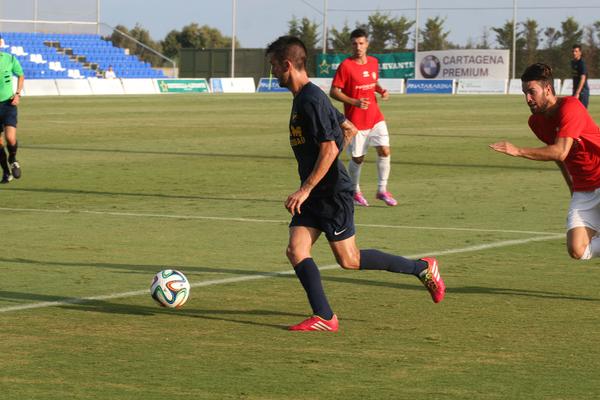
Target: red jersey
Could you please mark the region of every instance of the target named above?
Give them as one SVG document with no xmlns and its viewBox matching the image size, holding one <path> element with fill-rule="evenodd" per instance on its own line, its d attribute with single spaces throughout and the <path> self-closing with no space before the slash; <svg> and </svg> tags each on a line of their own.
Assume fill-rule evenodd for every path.
<svg viewBox="0 0 600 400">
<path fill-rule="evenodd" d="M 539 114 L 530 115 L 529 126 L 539 139 L 549 145 L 554 144 L 557 138 L 565 138 L 569 137 L 573 139 L 573 144 L 568 155 L 565 159 L 564 163 L 571 177 L 573 184 L 573 191 L 591 191 L 600 188 L 600 130 L 591 117 L 587 110 L 576 97 L 564 97 L 559 100 L 559 108 L 553 116 L 549 117 Z"/>
<path fill-rule="evenodd" d="M 359 64 L 351 58 L 347 58 L 340 64 L 332 81 L 333 86 L 341 89 L 344 94 L 354 99 L 365 98 L 369 99 L 370 103 L 368 109 L 363 109 L 344 103 L 345 116 L 360 130 L 372 129 L 377 123 L 385 119 L 379 108 L 375 94 L 375 88 L 378 80 L 379 72 L 379 66 L 377 58 L 368 56 L 366 64 Z"/>
</svg>

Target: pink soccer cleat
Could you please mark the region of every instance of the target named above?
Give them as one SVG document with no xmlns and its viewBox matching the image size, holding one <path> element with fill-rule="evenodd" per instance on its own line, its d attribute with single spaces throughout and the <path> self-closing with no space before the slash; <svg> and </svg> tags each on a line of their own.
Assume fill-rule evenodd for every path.
<svg viewBox="0 0 600 400">
<path fill-rule="evenodd" d="M 389 206 L 395 206 L 399 203 L 395 200 L 390 192 L 378 192 L 376 196 L 376 198 L 383 201 Z"/>
<path fill-rule="evenodd" d="M 368 207 L 369 205 L 367 201 L 363 195 L 362 192 L 356 192 L 353 197 L 354 201 L 354 204 L 360 206 Z"/>
<path fill-rule="evenodd" d="M 331 320 L 326 320 L 318 316 L 313 316 L 308 318 L 300 323 L 296 325 L 290 326 L 288 329 L 291 331 L 322 331 L 337 332 L 339 325 L 338 320 L 336 315 L 334 314 Z"/>
<path fill-rule="evenodd" d="M 446 289 L 445 284 L 439 273 L 438 263 L 436 259 L 432 257 L 428 257 L 420 259 L 428 264 L 428 268 L 419 274 L 419 278 L 429 292 L 435 304 L 442 301 L 445 295 L 445 291 Z"/>
</svg>

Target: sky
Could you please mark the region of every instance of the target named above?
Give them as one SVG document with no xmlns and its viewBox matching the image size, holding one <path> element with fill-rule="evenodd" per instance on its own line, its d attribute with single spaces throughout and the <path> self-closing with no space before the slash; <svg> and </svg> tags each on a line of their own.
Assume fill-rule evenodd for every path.
<svg viewBox="0 0 600 400">
<path fill-rule="evenodd" d="M 419 3 L 421 25 L 429 18 L 438 16 L 444 18 L 446 31 L 450 31 L 449 40 L 455 44 L 464 45 L 470 40 L 476 43 L 480 41 L 484 31 L 494 27 L 503 26 L 505 22 L 512 19 L 514 1 L 518 6 L 517 21 L 523 21 L 528 18 L 535 19 L 541 28 L 551 27 L 560 28 L 560 23 L 570 15 L 583 26 L 600 20 L 600 2 L 596 0 L 393 0 L 235 0 L 237 6 L 236 37 L 244 48 L 264 48 L 267 44 L 288 31 L 288 23 L 294 16 L 300 19 L 305 17 L 322 26 L 324 10 L 327 2 L 327 25 L 340 30 L 346 22 L 350 28 L 354 28 L 357 22 L 367 22 L 367 17 L 379 10 L 393 17 L 404 16 L 410 20 L 415 20 L 415 5 Z M 178 30 L 193 22 L 219 29 L 226 36 L 232 36 L 232 16 L 233 0 L 100 0 L 100 20 L 112 26 L 119 24 L 132 28 L 137 22 L 149 31 L 153 40 L 162 40 L 170 30 Z M 0 0 L 0 16 L 7 18 L 5 9 L 12 3 L 21 10 L 27 9 L 24 3 L 37 1 L 42 13 L 45 2 L 49 10 L 68 10 L 67 4 L 76 0 Z M 76 4 L 87 4 L 94 16 L 96 0 L 77 0 Z M 67 19 L 72 19 L 76 17 L 65 11 Z M 489 38 L 493 41 L 494 36 L 491 32 Z"/>
</svg>

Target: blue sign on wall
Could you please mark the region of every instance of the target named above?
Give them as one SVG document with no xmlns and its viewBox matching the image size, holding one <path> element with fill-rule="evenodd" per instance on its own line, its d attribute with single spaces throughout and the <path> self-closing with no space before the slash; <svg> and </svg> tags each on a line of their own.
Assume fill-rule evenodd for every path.
<svg viewBox="0 0 600 400">
<path fill-rule="evenodd" d="M 261 78 L 258 85 L 257 90 L 257 92 L 287 92 L 290 91 L 286 88 L 280 87 L 277 78 Z"/>
<path fill-rule="evenodd" d="M 408 79 L 406 86 L 406 94 L 452 94 L 454 81 L 452 80 L 428 80 Z"/>
</svg>

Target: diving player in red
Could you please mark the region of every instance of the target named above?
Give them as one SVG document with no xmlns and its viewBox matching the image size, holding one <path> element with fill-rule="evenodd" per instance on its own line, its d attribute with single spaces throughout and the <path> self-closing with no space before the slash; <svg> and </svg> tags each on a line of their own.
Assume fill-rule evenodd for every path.
<svg viewBox="0 0 600 400">
<path fill-rule="evenodd" d="M 521 77 L 523 92 L 532 114 L 529 119 L 529 125 L 534 133 L 547 146 L 536 148 L 526 148 L 518 147 L 508 142 L 500 142 L 489 145 L 492 149 L 509 155 L 541 161 L 555 161 L 560 169 L 572 195 L 567 220 L 567 245 L 570 256 L 575 259 L 588 259 L 600 256 L 600 238 L 597 234 L 600 230 L 600 130 L 582 103 L 575 97 L 557 98 L 553 86 L 552 70 L 547 64 L 537 63 L 528 67 Z"/>
<path fill-rule="evenodd" d="M 330 96 L 335 99 L 344 103 L 345 116 L 356 126 L 359 131 L 350 144 L 349 149 L 352 158 L 347 167 L 354 186 L 354 201 L 356 205 L 368 206 L 368 202 L 364 197 L 360 189 L 359 181 L 363 161 L 369 147 L 374 146 L 377 152 L 378 189 L 376 198 L 382 200 L 389 206 L 394 206 L 398 203 L 387 189 L 387 182 L 389 177 L 391 166 L 389 134 L 384 117 L 377 103 L 375 92 L 379 93 L 384 101 L 389 98 L 389 93 L 378 84 L 379 71 L 379 64 L 376 58 L 367 55 L 368 43 L 367 34 L 364 30 L 359 28 L 351 32 L 351 41 L 353 49 L 353 55 L 342 62 L 338 68 L 334 77 L 330 91 Z"/>
</svg>

